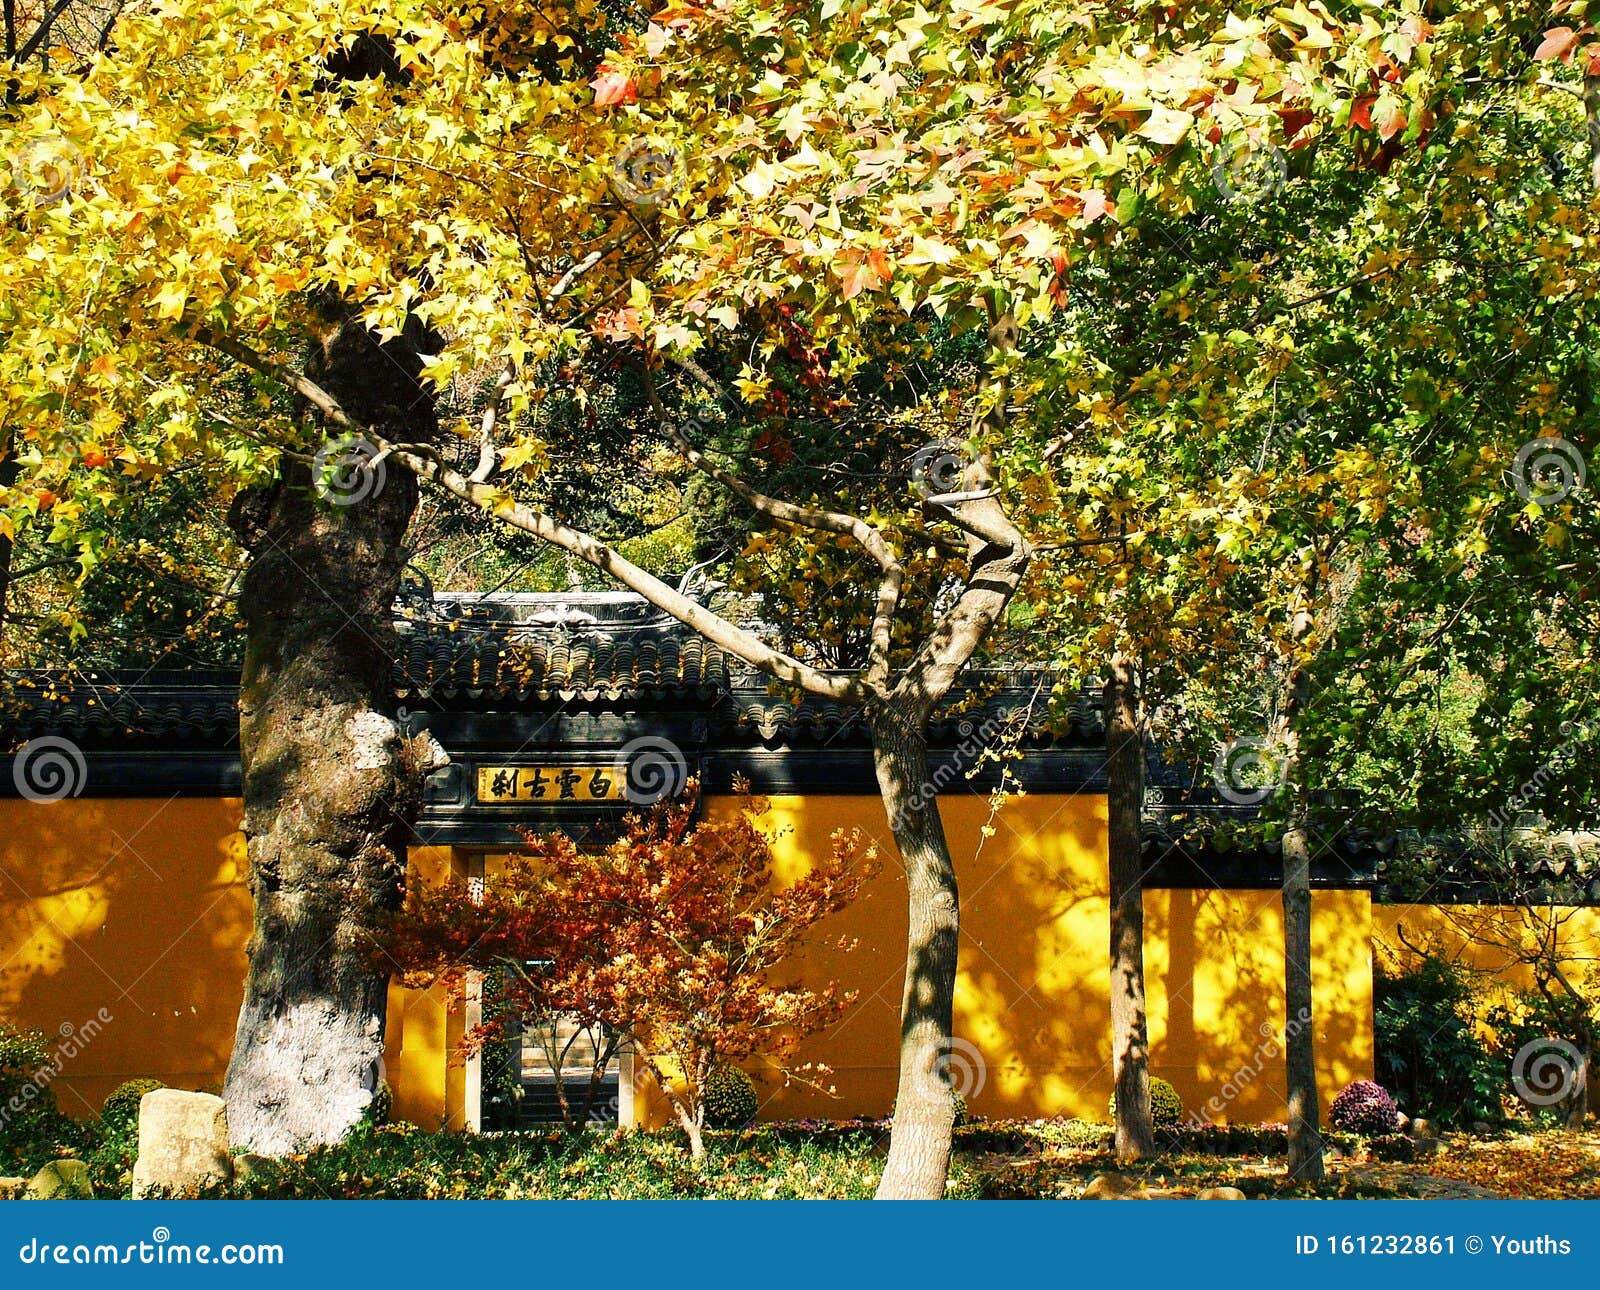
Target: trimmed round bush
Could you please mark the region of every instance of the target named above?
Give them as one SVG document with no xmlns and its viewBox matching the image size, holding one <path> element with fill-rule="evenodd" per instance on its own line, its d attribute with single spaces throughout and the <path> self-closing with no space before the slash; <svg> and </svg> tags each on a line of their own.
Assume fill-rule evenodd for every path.
<svg viewBox="0 0 1600 1290">
<path fill-rule="evenodd" d="M 1184 1121 L 1184 1111 L 1181 1099 L 1170 1082 L 1158 1077 L 1151 1077 L 1149 1081 L 1152 1119 L 1155 1126 L 1176 1126 Z M 1115 1123 L 1115 1092 L 1108 1103 L 1108 1118 Z"/>
<path fill-rule="evenodd" d="M 112 1091 L 104 1101 L 101 1114 L 102 1123 L 110 1127 L 121 1129 L 137 1126 L 140 1101 L 146 1093 L 165 1087 L 161 1081 L 150 1078 L 136 1078 L 125 1082 Z"/>
<path fill-rule="evenodd" d="M 1346 1086 L 1335 1098 L 1330 1108 L 1329 1121 L 1333 1128 L 1367 1137 L 1373 1137 L 1395 1133 L 1399 1124 L 1399 1111 L 1391 1095 L 1381 1085 L 1369 1080 L 1357 1080 Z"/>
<path fill-rule="evenodd" d="M 753 1121 L 759 1110 L 759 1099 L 752 1079 L 743 1069 L 731 1066 L 714 1066 L 707 1078 L 703 1093 L 706 1125 L 720 1129 L 741 1128 Z"/>
</svg>

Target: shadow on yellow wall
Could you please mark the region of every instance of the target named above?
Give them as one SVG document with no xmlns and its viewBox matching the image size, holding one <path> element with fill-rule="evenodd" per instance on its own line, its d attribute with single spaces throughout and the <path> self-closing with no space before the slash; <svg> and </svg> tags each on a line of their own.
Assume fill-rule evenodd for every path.
<svg viewBox="0 0 1600 1290">
<path fill-rule="evenodd" d="M 80 799 L 60 803 L 0 802 L 0 1017 L 53 1032 L 111 1016 L 54 1082 L 62 1109 L 79 1116 L 96 1113 L 106 1093 L 127 1077 L 150 1076 L 176 1087 L 217 1089 L 224 1077 L 240 1000 L 250 915 L 237 799 Z M 982 796 L 951 796 L 940 804 L 961 881 L 964 920 L 955 1030 L 964 1044 L 951 1061 L 975 1113 L 996 1117 L 1070 1115 L 1103 1118 L 1110 1091 L 1104 797 L 1037 794 L 1014 800 L 992 818 Z M 1153 1070 L 1174 1082 L 1189 1110 L 1242 1121 L 1283 1116 L 1281 919 L 1276 892 L 1158 891 L 1145 896 Z M 838 978 L 860 997 L 835 1028 L 809 1041 L 799 1060 L 826 1062 L 837 1096 L 768 1078 L 765 1117 L 887 1115 L 893 1104 L 906 919 L 902 882 L 877 797 L 774 797 L 770 816 L 780 877 L 793 877 L 828 850 L 832 830 L 852 826 L 877 839 L 889 864 L 860 900 L 825 929 L 861 941 L 850 956 L 818 948 L 796 970 L 812 979 Z M 1370 904 L 1364 894 L 1319 892 L 1315 907 L 1317 1034 L 1323 1098 L 1371 1068 Z M 387 1065 L 399 1115 L 425 1126 L 460 1125 L 467 1099 L 464 1070 L 448 1058 L 462 1025 L 437 992 L 392 992 Z M 459 881 L 465 856 L 422 847 L 411 854 L 413 878 Z M 644 1097 L 642 1119 L 659 1122 L 663 1107 Z M 707 809 L 735 809 L 726 797 Z"/>
<path fill-rule="evenodd" d="M 52 1084 L 62 1110 L 79 1118 L 98 1114 L 105 1095 L 126 1078 L 153 1077 L 173 1087 L 219 1091 L 225 1074 L 242 995 L 251 912 L 238 799 L 77 799 L 58 802 L 0 801 L 0 1019 L 64 1036 L 63 1026 L 86 1034 Z M 440 999 L 432 994 L 395 990 L 391 995 L 388 1061 L 400 1114 L 424 1125 L 439 1125 L 446 1111 L 444 1053 L 449 1022 Z M 414 852 L 413 870 L 431 878 L 449 872 L 448 849 Z"/>
<path fill-rule="evenodd" d="M 1101 796 L 1029 794 L 992 815 L 983 796 L 950 796 L 940 802 L 961 888 L 963 932 L 951 1067 L 973 1113 L 993 1117 L 1078 1116 L 1104 1119 L 1111 1091 L 1105 799 Z M 1277 892 L 1154 890 L 1145 897 L 1153 1072 L 1173 1081 L 1188 1110 L 1235 1121 L 1284 1117 L 1281 905 Z M 824 854 L 833 828 L 856 827 L 876 839 L 889 864 L 856 904 L 825 927 L 831 939 L 842 933 L 861 942 L 849 956 L 819 945 L 798 970 L 810 980 L 837 979 L 861 997 L 841 1023 L 806 1043 L 797 1060 L 827 1063 L 836 1097 L 765 1074 L 764 1118 L 889 1114 L 894 1100 L 906 920 L 903 887 L 879 801 L 876 797 L 775 798 L 769 815 L 780 876 L 791 878 Z M 1315 897 L 1314 930 L 1319 1083 L 1325 1103 L 1348 1080 L 1372 1074 L 1371 905 L 1366 893 L 1326 892 Z M 644 1091 L 647 1121 L 658 1122 L 662 1107 Z M 720 799 L 707 809 L 734 810 L 734 799 Z"/>
</svg>

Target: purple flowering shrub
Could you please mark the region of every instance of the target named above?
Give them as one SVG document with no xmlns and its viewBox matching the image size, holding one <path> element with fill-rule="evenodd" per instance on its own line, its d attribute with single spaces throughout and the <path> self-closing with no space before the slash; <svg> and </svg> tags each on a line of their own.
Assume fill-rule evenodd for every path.
<svg viewBox="0 0 1600 1290">
<path fill-rule="evenodd" d="M 1381 1086 L 1371 1080 L 1357 1080 L 1346 1086 L 1335 1098 L 1330 1108 L 1329 1121 L 1334 1129 L 1365 1136 L 1379 1136 L 1394 1133 L 1399 1125 L 1399 1111 L 1391 1095 Z"/>
</svg>

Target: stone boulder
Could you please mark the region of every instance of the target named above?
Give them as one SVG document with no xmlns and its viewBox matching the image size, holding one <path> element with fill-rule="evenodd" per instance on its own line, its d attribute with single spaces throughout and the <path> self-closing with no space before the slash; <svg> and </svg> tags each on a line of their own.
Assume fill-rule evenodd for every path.
<svg viewBox="0 0 1600 1290">
<path fill-rule="evenodd" d="M 78 1159 L 63 1159 L 44 1165 L 27 1185 L 27 1196 L 31 1199 L 94 1199 L 94 1193 L 87 1164 Z"/>
<path fill-rule="evenodd" d="M 132 1193 L 135 1199 L 179 1193 L 233 1180 L 233 1172 L 225 1101 L 215 1095 L 163 1088 L 146 1093 L 140 1102 L 138 1129 L 138 1155 L 134 1166 Z"/>
<path fill-rule="evenodd" d="M 1245 1193 L 1237 1188 L 1229 1186 L 1203 1188 L 1196 1195 L 1196 1199 L 1203 1200 L 1247 1200 Z"/>
<path fill-rule="evenodd" d="M 1119 1199 L 1144 1199 L 1148 1198 L 1140 1182 L 1123 1174 L 1111 1173 L 1095 1177 L 1080 1195 L 1080 1199 L 1112 1200 Z"/>
<path fill-rule="evenodd" d="M 28 1180 L 20 1177 L 6 1176 L 0 1178 L 0 1200 L 13 1199 L 19 1199 L 26 1191 L 28 1184 Z"/>
</svg>

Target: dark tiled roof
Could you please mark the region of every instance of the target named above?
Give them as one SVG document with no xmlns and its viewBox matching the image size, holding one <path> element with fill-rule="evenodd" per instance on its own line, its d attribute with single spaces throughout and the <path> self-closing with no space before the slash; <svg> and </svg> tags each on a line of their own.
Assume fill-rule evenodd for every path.
<svg viewBox="0 0 1600 1290">
<path fill-rule="evenodd" d="M 464 698 L 613 701 L 625 698 L 715 693 L 730 689 L 730 660 L 724 652 L 700 638 L 660 629 L 626 629 L 615 633 L 517 628 L 511 629 L 407 624 L 403 629 L 395 676 L 396 697 L 441 701 Z"/>
<path fill-rule="evenodd" d="M 691 706 L 708 714 L 724 740 L 746 745 L 797 742 L 867 742 L 857 710 L 815 697 L 772 693 L 765 679 L 735 657 L 647 607 L 638 598 L 614 595 L 418 598 L 414 594 L 399 605 L 393 692 L 402 705 L 478 711 L 561 705 L 658 709 Z M 233 742 L 237 732 L 237 676 L 219 673 L 149 672 L 0 677 L 0 731 L 15 742 L 48 732 L 93 742 L 201 742 L 213 747 Z M 973 675 L 967 694 L 946 705 L 929 730 L 934 740 L 956 744 L 974 735 L 987 744 L 1004 727 L 1018 728 L 1028 745 L 1087 745 L 1103 738 L 1097 694 L 1087 686 L 1066 711 L 1047 724 L 1050 677 Z"/>
<path fill-rule="evenodd" d="M 54 676 L 26 674 L 0 679 L 0 730 L 18 743 L 43 734 L 62 735 L 88 745 L 154 739 L 215 745 L 231 743 L 238 735 L 237 676 L 210 672 L 88 673 Z"/>
</svg>

